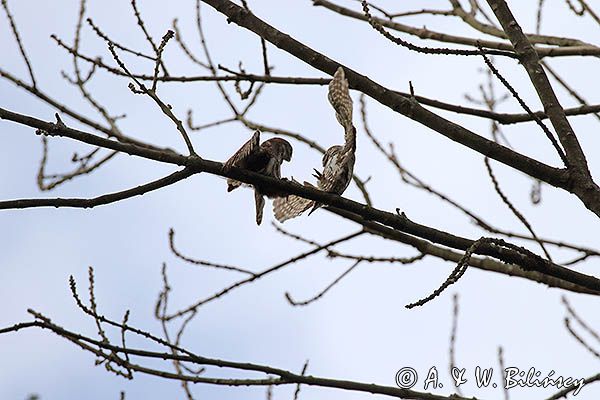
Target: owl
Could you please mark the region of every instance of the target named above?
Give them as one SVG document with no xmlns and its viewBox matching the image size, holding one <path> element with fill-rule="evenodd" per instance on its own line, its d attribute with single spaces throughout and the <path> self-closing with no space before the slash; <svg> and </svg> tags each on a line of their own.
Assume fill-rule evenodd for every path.
<svg viewBox="0 0 600 400">
<path fill-rule="evenodd" d="M 328 99 L 334 110 L 337 121 L 344 127 L 345 145 L 334 145 L 326 151 L 322 160 L 323 172 L 316 171 L 313 176 L 317 178 L 317 189 L 340 195 L 346 190 L 352 177 L 355 160 L 356 142 L 356 130 L 352 122 L 353 103 L 349 93 L 349 86 L 344 74 L 343 68 L 339 67 L 329 85 L 328 94 Z M 277 220 L 282 222 L 300 215 L 311 207 L 309 215 L 322 205 L 321 204 L 295 195 L 280 197 L 274 200 L 274 213 Z M 308 182 L 304 182 L 305 186 L 315 187 Z"/>
<path fill-rule="evenodd" d="M 290 161 L 292 156 L 293 150 L 291 144 L 286 140 L 279 138 L 274 138 L 267 140 L 260 144 L 260 131 L 256 130 L 251 139 L 242 146 L 230 159 L 225 162 L 223 169 L 227 171 L 234 167 L 242 168 L 271 177 L 281 179 L 281 165 L 284 161 Z M 265 186 L 251 185 L 254 189 L 254 193 L 256 209 L 256 221 L 257 225 L 261 225 L 265 201 L 264 196 L 273 198 L 286 194 L 280 193 L 276 190 Z M 230 192 L 240 187 L 242 183 L 233 179 L 227 179 L 227 191 Z"/>
</svg>

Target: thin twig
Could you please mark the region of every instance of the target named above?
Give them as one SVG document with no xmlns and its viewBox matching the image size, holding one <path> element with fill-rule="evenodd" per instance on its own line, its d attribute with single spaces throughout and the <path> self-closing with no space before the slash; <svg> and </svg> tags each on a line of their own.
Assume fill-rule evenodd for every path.
<svg viewBox="0 0 600 400">
<path fill-rule="evenodd" d="M 302 301 L 298 301 L 294 300 L 289 292 L 285 292 L 285 298 L 291 305 L 296 306 L 305 306 L 320 299 L 332 288 L 337 284 L 346 276 L 356 268 L 361 262 L 361 260 L 358 260 L 353 264 L 324 289 L 314 296 L 306 300 Z"/>
<path fill-rule="evenodd" d="M 451 329 L 449 349 L 449 371 L 452 377 L 454 375 L 454 371 L 457 367 L 455 357 L 456 335 L 457 328 L 458 324 L 459 306 L 459 297 L 456 292 L 453 296 L 452 326 Z M 455 381 L 455 387 L 458 394 L 462 396 L 462 392 L 460 386 Z"/>
<path fill-rule="evenodd" d="M 7 0 L 2 0 L 1 4 L 6 14 L 12 31 L 20 51 L 22 57 L 27 67 L 32 84 L 33 89 L 37 88 L 37 85 L 32 66 L 26 52 L 15 22 L 13 17 L 8 8 Z"/>
<path fill-rule="evenodd" d="M 214 268 L 223 270 L 240 272 L 252 276 L 256 274 L 249 270 L 233 266 L 218 264 L 196 259 L 193 259 L 182 254 L 175 248 L 174 241 L 174 230 L 171 228 L 169 231 L 169 245 L 172 252 L 175 256 L 183 260 L 188 263 L 196 265 L 200 265 Z"/>
</svg>

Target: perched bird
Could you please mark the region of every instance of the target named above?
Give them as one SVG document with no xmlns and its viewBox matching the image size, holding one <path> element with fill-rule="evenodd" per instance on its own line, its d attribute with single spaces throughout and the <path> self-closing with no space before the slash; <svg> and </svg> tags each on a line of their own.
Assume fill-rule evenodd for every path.
<svg viewBox="0 0 600 400">
<path fill-rule="evenodd" d="M 356 142 L 356 130 L 352 122 L 353 103 L 349 93 L 349 86 L 344 74 L 343 68 L 339 67 L 329 85 L 328 99 L 335 111 L 336 119 L 344 129 L 345 145 L 334 145 L 326 151 L 322 160 L 323 172 L 315 171 L 314 175 L 317 179 L 317 187 L 321 190 L 340 195 L 346 190 L 352 177 L 355 160 Z M 309 215 L 322 205 L 321 204 L 295 195 L 280 197 L 274 200 L 274 213 L 277 220 L 282 222 L 295 217 L 312 208 Z M 305 186 L 315 187 L 308 182 L 304 182 Z"/>
<path fill-rule="evenodd" d="M 291 144 L 286 140 L 279 138 L 274 138 L 267 140 L 260 144 L 260 131 L 256 130 L 251 139 L 247 142 L 228 160 L 224 163 L 224 170 L 227 171 L 234 167 L 242 168 L 271 177 L 277 178 L 281 178 L 281 165 L 284 161 L 290 161 L 292 156 L 293 150 Z M 262 186 L 252 185 L 254 189 L 256 209 L 256 221 L 257 225 L 261 225 L 264 205 L 265 203 L 264 196 L 271 198 L 284 195 L 271 188 Z M 241 186 L 243 183 L 230 178 L 227 181 L 228 186 L 226 191 L 230 192 Z"/>
</svg>

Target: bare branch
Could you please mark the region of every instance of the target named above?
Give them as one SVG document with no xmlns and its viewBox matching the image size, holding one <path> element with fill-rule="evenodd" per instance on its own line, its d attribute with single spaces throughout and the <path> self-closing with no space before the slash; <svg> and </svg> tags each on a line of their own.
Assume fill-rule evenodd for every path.
<svg viewBox="0 0 600 400">
<path fill-rule="evenodd" d="M 289 292 L 285 292 L 285 298 L 291 305 L 296 306 L 305 306 L 320 299 L 332 288 L 337 284 L 346 276 L 356 268 L 361 262 L 361 260 L 358 260 L 354 263 L 331 283 L 324 289 L 314 296 L 309 299 L 302 301 L 295 301 Z"/>
<path fill-rule="evenodd" d="M 186 166 L 192 169 L 195 173 L 203 171 L 251 184 L 266 185 L 286 193 L 295 194 L 328 205 L 332 212 L 344 211 L 354 214 L 367 221 L 375 221 L 405 233 L 418 236 L 446 246 L 464 250 L 468 249 L 474 241 L 413 222 L 405 216 L 382 211 L 314 188 L 304 186 L 293 182 L 277 179 L 234 167 L 227 171 L 223 171 L 223 164 L 193 156 L 185 156 L 141 148 L 133 145 L 111 141 L 58 124 L 45 122 L 32 117 L 25 116 L 0 108 L 0 119 L 6 119 L 33 127 L 50 136 L 64 136 L 87 143 L 162 162 Z M 516 264 L 529 271 L 537 271 L 567 281 L 594 291 L 600 291 L 600 281 L 596 278 L 547 262 L 540 257 L 522 248 L 516 247 L 500 251 L 496 246 L 484 244 L 477 248 L 478 254 L 491 255 L 503 261 Z M 9 202 L 13 207 L 19 203 Z M 5 202 L 0 207 L 7 208 Z M 53 204 L 49 202 L 43 205 Z M 88 205 L 84 202 L 82 206 Z"/>
<path fill-rule="evenodd" d="M 1 4 L 6 14 L 8 20 L 16 42 L 19 48 L 22 57 L 27 67 L 32 84 L 32 87 L 35 89 L 37 85 L 32 66 L 30 62 L 26 52 L 21 38 L 18 31 L 14 18 L 10 12 L 8 8 L 7 0 L 2 0 Z"/>
<path fill-rule="evenodd" d="M 306 258 L 336 244 L 348 241 L 364 233 L 362 230 L 357 232 L 332 241 L 296 256 L 257 273 L 250 277 L 235 283 L 204 299 L 200 300 L 186 308 L 164 317 L 166 320 L 170 320 L 174 318 L 183 316 L 194 311 L 203 305 L 219 298 L 225 295 L 231 291 L 241 286 L 245 285 L 272 273 L 298 261 Z"/>
<path fill-rule="evenodd" d="M 183 260 L 188 263 L 198 265 L 206 266 L 224 270 L 240 272 L 248 275 L 255 276 L 256 274 L 251 271 L 237 267 L 219 264 L 212 263 L 201 260 L 194 259 L 187 257 L 183 255 L 175 248 L 174 241 L 174 230 L 171 228 L 169 231 L 169 245 L 171 250 L 175 256 Z"/>
<path fill-rule="evenodd" d="M 366 0 L 362 0 L 363 11 L 367 20 L 375 30 L 394 43 L 415 51 L 426 54 L 451 55 L 460 55 L 465 56 L 478 55 L 477 50 L 466 50 L 443 48 L 428 48 L 417 46 L 391 34 L 370 14 L 369 6 Z M 485 53 L 492 55 L 499 55 L 514 58 L 518 57 L 511 51 L 493 50 L 486 50 Z"/>
<path fill-rule="evenodd" d="M 453 372 L 456 367 L 455 355 L 456 335 L 457 327 L 458 323 L 459 307 L 459 297 L 456 292 L 453 296 L 452 326 L 451 329 L 449 349 L 449 371 L 452 377 L 454 374 Z M 459 385 L 455 385 L 458 394 L 462 395 L 461 389 Z"/>
<path fill-rule="evenodd" d="M 185 169 L 171 174 L 163 178 L 130 189 L 103 195 L 93 198 L 57 198 L 35 199 L 25 199 L 0 201 L 0 209 L 17 209 L 47 207 L 55 207 L 93 208 L 97 206 L 104 205 L 120 201 L 150 192 L 171 185 L 188 177 L 195 173 L 190 169 Z"/>
</svg>

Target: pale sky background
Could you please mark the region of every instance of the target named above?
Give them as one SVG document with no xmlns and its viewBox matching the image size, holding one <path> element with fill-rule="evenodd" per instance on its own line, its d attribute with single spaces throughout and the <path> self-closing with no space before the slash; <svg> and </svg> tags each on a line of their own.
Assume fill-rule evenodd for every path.
<svg viewBox="0 0 600 400">
<path fill-rule="evenodd" d="M 290 307 L 282 295 L 288 290 L 299 300 L 319 292 L 352 263 L 347 260 L 329 260 L 320 253 L 203 307 L 185 334 L 185 346 L 202 356 L 265 364 L 298 372 L 309 358 L 308 374 L 394 386 L 394 375 L 401 367 L 412 366 L 422 377 L 431 366 L 437 367 L 445 387 L 432 392 L 447 395 L 453 391 L 447 368 L 453 292 L 461 294 L 456 360 L 471 376 L 476 365 L 498 369 L 497 348 L 503 345 L 506 365 L 581 378 L 598 373 L 598 361 L 577 343 L 563 327 L 562 291 L 528 281 L 470 268 L 459 282 L 426 306 L 407 311 L 403 306 L 429 294 L 444 280 L 455 265 L 430 257 L 409 266 L 362 264 L 318 302 L 302 308 Z M 167 232 L 173 226 L 178 247 L 185 255 L 259 271 L 310 248 L 274 232 L 269 205 L 262 227 L 255 226 L 252 192 L 244 189 L 227 195 L 224 180 L 204 173 L 157 192 L 93 209 L 36 209 L 0 211 L 0 327 L 28 320 L 27 307 L 40 311 L 65 328 L 95 335 L 94 323 L 77 309 L 68 289 L 68 276 L 75 275 L 82 295 L 87 300 L 87 267 L 95 267 L 99 312 L 118 320 L 130 308 L 130 323 L 158 334 L 161 327 L 152 314 L 161 283 L 160 268 L 166 261 L 172 288 L 171 307 L 183 307 L 243 277 L 237 274 L 187 265 L 169 253 Z M 250 0 L 255 14 L 302 42 L 390 88 L 406 91 L 411 80 L 418 94 L 460 104 L 466 92 L 475 95 L 484 78 L 481 58 L 418 55 L 388 42 L 366 25 L 312 6 L 309 0 L 284 1 Z M 129 399 L 185 398 L 177 382 L 139 374 L 130 382 L 94 366 L 94 357 L 51 333 L 33 329 L 0 337 L 0 399 L 24 399 L 33 392 L 45 399 L 116 399 L 123 389 Z M 368 99 L 370 126 L 383 143 L 394 141 L 400 161 L 418 176 L 501 228 L 526 231 L 495 194 L 484 168 L 482 156 Z M 145 183 L 174 171 L 172 167 L 120 155 L 94 174 L 74 180 L 49 193 L 40 193 L 35 182 L 42 147 L 33 129 L 4 121 L 0 123 L 0 198 L 59 197 L 91 197 Z M 78 1 L 13 0 L 8 3 L 18 25 L 41 89 L 82 113 L 100 120 L 98 115 L 60 75 L 61 70 L 72 73 L 72 59 L 48 37 L 53 33 L 72 44 Z M 375 206 L 389 211 L 399 207 L 414 221 L 475 239 L 483 235 L 463 215 L 432 197 L 403 184 L 365 135 L 359 121 L 356 172 L 361 178 L 372 177 L 368 185 Z M 543 204 L 533 207 L 528 199 L 532 179 L 494 162 L 495 171 L 505 191 L 542 236 L 598 248 L 598 221 L 575 197 L 543 185 Z M 342 141 L 342 132 L 326 99 L 326 87 L 270 85 L 248 117 L 255 122 L 299 132 L 327 147 Z M 99 71 L 88 88 L 114 114 L 128 114 L 119 124 L 124 132 L 149 142 L 186 151 L 177 130 L 147 97 L 135 96 L 127 88 L 128 80 Z M 214 61 L 235 69 L 240 59 L 248 71 L 261 73 L 259 39 L 204 5 L 205 30 Z M 181 119 L 190 107 L 198 125 L 230 116 L 213 83 L 160 84 L 159 93 Z M 165 2 L 139 1 L 139 6 L 154 39 L 160 39 L 176 16 L 189 48 L 200 56 L 193 1 Z M 129 1 L 89 1 L 87 13 L 113 39 L 136 49 L 150 50 L 135 22 Z M 225 161 L 252 133 L 237 123 L 191 134 L 200 156 Z M 357 226 L 323 210 L 284 224 L 284 228 L 324 243 L 356 230 Z M 547 3 L 543 33 L 576 37 L 593 42 L 599 27 L 569 14 L 564 2 L 554 1 Z M 550 61 L 593 105 L 599 102 L 596 59 L 568 58 Z M 555 166 L 559 162 L 546 138 L 533 123 L 503 129 L 512 144 L 522 152 Z M 51 121 L 55 110 L 5 80 L 0 80 L 0 106 Z M 402 257 L 416 255 L 415 249 L 366 235 L 339 247 L 354 254 Z M 27 74 L 3 12 L 0 21 L 0 67 L 27 81 Z M 599 145 L 597 121 L 590 116 L 571 119 L 594 173 L 600 170 L 595 151 Z M 320 77 L 324 75 L 269 44 L 269 53 L 274 75 Z M 283 174 L 303 180 L 320 164 L 320 155 L 301 143 L 294 143 L 294 159 L 284 166 Z M 233 388 L 197 384 L 192 389 L 198 398 L 263 399 L 265 388 Z M 534 110 L 540 105 L 523 69 L 512 60 L 499 60 L 498 65 Z M 88 148 L 68 140 L 51 139 L 48 172 L 68 169 L 71 153 Z M 188 61 L 173 40 L 164 53 L 170 74 L 205 74 Z M 405 21 L 440 31 L 478 36 L 455 19 L 418 17 Z M 566 293 L 574 307 L 592 326 L 600 329 L 597 298 Z M 360 399 L 370 397 L 363 393 L 304 387 L 300 398 Z M 86 26 L 83 30 L 82 51 L 113 63 L 103 42 Z M 489 134 L 489 123 L 484 120 L 436 111 L 484 136 Z M 504 398 L 501 389 L 477 389 L 472 381 L 462 386 L 463 394 L 489 399 Z M 527 32 L 535 29 L 534 5 L 514 11 Z M 545 398 L 556 389 L 511 390 L 511 398 Z M 401 9 L 449 8 L 445 1 L 412 1 Z M 275 399 L 291 398 L 295 386 L 275 387 Z M 136 71 L 150 73 L 152 65 L 123 57 Z M 576 270 L 597 275 L 598 259 L 592 259 Z M 599 387 L 586 387 L 577 399 L 599 398 Z M 211 376 L 246 376 L 233 370 L 211 370 Z M 501 111 L 522 112 L 512 99 L 501 106 Z M 344 196 L 362 201 L 359 191 L 352 184 Z M 129 345 L 143 348 L 147 343 L 130 337 Z M 569 253 L 553 252 L 557 261 L 570 259 Z M 557 89 L 566 107 L 575 103 Z M 62 116 L 68 126 L 81 127 L 75 120 Z M 229 83 L 228 90 L 238 104 L 243 104 Z M 354 92 L 355 115 L 359 116 L 358 93 Z M 439 46 L 437 42 L 421 42 L 410 36 L 411 42 Z M 379 3 L 392 8 L 394 1 Z"/>
</svg>

